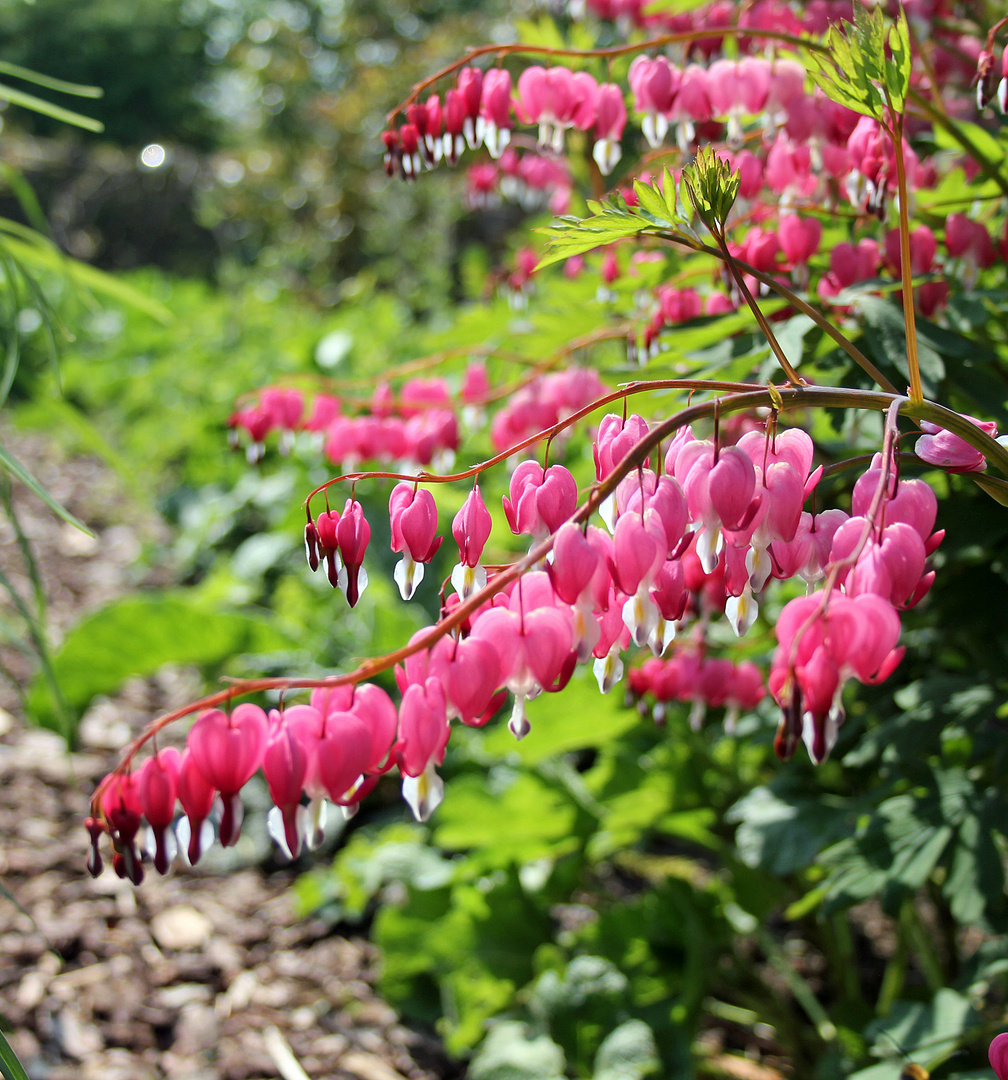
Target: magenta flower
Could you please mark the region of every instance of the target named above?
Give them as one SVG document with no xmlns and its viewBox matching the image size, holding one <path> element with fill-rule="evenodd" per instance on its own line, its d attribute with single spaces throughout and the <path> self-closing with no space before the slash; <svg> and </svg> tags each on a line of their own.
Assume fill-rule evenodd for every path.
<svg viewBox="0 0 1008 1080">
<path fill-rule="evenodd" d="M 1008 1033 L 999 1033 L 991 1042 L 989 1048 L 989 1059 L 991 1066 L 999 1080 L 1008 1080 Z"/>
<path fill-rule="evenodd" d="M 980 472 L 986 470 L 986 460 L 983 454 L 969 445 L 966 441 L 946 429 L 932 423 L 922 421 L 920 426 L 925 433 L 917 440 L 914 450 L 918 457 L 927 462 L 955 473 Z M 991 437 L 995 437 L 997 432 L 996 422 L 982 422 L 971 416 L 965 418 Z"/>
</svg>

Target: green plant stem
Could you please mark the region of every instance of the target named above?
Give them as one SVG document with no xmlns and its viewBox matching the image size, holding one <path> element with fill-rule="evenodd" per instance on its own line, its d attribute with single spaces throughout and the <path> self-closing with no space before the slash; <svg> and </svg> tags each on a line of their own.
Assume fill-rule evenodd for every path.
<svg viewBox="0 0 1008 1080">
<path fill-rule="evenodd" d="M 784 980 L 796 1001 L 815 1026 L 818 1036 L 825 1042 L 831 1042 L 837 1037 L 837 1029 L 828 1014 L 807 983 L 795 970 L 781 948 L 766 930 L 757 931 L 756 937 L 770 964 Z"/>
<path fill-rule="evenodd" d="M 930 931 L 923 924 L 913 899 L 905 904 L 904 913 L 909 940 L 915 952 L 917 961 L 929 989 L 933 995 L 946 984 L 946 977 Z"/>
<path fill-rule="evenodd" d="M 785 354 L 762 311 L 745 283 L 743 275 L 729 249 L 722 229 L 710 229 L 721 252 L 722 257 L 747 304 L 750 308 L 774 355 L 792 386 L 802 386 L 803 382 Z"/>
<path fill-rule="evenodd" d="M 756 269 L 743 261 L 735 259 L 735 263 L 744 273 L 753 277 L 776 293 L 809 318 L 828 336 L 882 389 L 893 394 L 899 394 L 898 390 L 872 362 L 833 324 L 799 295 L 772 276 Z M 659 234 L 674 242 L 688 247 L 692 250 L 704 252 L 718 259 L 723 257 L 719 248 L 709 246 L 683 234 Z"/>
<path fill-rule="evenodd" d="M 877 1016 L 886 1016 L 901 993 L 905 981 L 907 952 L 907 945 L 904 927 L 901 919 L 899 924 L 896 948 L 885 968 L 875 1010 Z"/>
<path fill-rule="evenodd" d="M 910 238 L 907 183 L 903 147 L 903 117 L 900 113 L 896 118 L 890 134 L 892 138 L 896 163 L 899 207 L 899 231 L 901 258 L 902 295 L 905 324 L 907 358 L 910 384 L 909 396 L 912 403 L 919 404 L 924 400 L 919 368 L 912 279 L 912 268 L 910 262 Z"/>
<path fill-rule="evenodd" d="M 845 1003 L 850 1006 L 860 1005 L 863 1001 L 859 982 L 857 959 L 853 939 L 845 913 L 837 912 L 827 918 L 824 937 L 827 951 L 830 957 L 830 968 L 835 982 Z"/>
</svg>

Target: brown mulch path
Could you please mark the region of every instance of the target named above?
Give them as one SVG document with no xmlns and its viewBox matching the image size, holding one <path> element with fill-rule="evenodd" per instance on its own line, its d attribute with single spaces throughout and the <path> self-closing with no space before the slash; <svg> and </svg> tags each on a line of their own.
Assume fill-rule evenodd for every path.
<svg viewBox="0 0 1008 1080">
<path fill-rule="evenodd" d="M 337 936 L 323 920 L 298 917 L 291 888 L 292 872 L 271 872 L 253 863 L 222 875 L 177 871 L 165 879 L 151 873 L 139 890 L 117 879 L 110 869 L 94 881 L 83 871 L 88 838 L 81 822 L 96 782 L 117 761 L 116 747 L 155 709 L 190 696 L 193 682 L 184 670 L 126 688 L 116 699 L 98 703 L 81 726 L 81 751 L 69 756 L 59 736 L 26 726 L 12 694 L 0 694 L 0 883 L 11 897 L 0 895 L 0 1021 L 32 1080 L 235 1080 L 280 1077 L 284 1080 L 433 1080 L 455 1074 L 436 1041 L 406 1029 L 373 989 L 378 957 L 366 941 Z M 164 533 L 159 523 L 139 515 L 118 490 L 113 476 L 94 460 L 65 460 L 42 438 L 4 435 L 4 441 L 68 507 L 97 529 L 97 543 L 68 530 L 30 496 L 19 500 L 19 515 L 39 557 L 57 631 L 137 583 L 134 561 L 143 543 Z M 9 524 L 0 518 L 0 566 L 21 588 L 26 585 Z M 3 660 L 25 678 L 27 670 L 5 650 Z"/>
</svg>

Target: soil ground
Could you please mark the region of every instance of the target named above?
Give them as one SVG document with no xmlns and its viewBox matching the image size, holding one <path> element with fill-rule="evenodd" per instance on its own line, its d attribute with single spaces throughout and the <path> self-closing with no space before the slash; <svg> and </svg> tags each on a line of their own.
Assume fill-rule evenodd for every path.
<svg viewBox="0 0 1008 1080">
<path fill-rule="evenodd" d="M 68 754 L 59 735 L 28 726 L 12 689 L 0 690 L 0 1023 L 32 1080 L 240 1080 L 275 1077 L 291 1080 L 436 1080 L 457 1074 L 434 1039 L 406 1029 L 373 989 L 377 958 L 367 941 L 338 935 L 322 920 L 298 916 L 291 887 L 292 873 L 273 870 L 252 842 L 226 870 L 175 871 L 165 879 L 152 874 L 138 890 L 108 870 L 95 881 L 83 870 L 88 838 L 82 824 L 91 791 L 118 758 L 118 750 L 153 713 L 194 696 L 193 676 L 184 670 L 128 685 L 115 699 L 97 702 L 81 724 L 79 752 Z M 18 518 L 35 551 L 50 602 L 48 621 L 56 637 L 86 613 L 137 584 L 135 560 L 144 543 L 156 539 L 164 527 L 123 500 L 113 475 L 93 459 L 62 459 L 46 438 L 5 433 L 4 442 L 70 510 L 96 528 L 95 541 L 61 523 L 30 494 L 17 497 Z M 0 517 L 0 568 L 25 597 L 30 589 L 10 523 Z M 31 665 L 10 649 L 0 655 L 16 680 L 28 680 Z"/>
</svg>

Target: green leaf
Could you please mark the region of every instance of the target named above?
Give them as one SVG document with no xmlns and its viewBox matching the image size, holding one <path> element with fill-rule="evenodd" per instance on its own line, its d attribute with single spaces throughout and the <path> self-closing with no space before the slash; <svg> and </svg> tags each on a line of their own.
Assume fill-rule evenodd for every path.
<svg viewBox="0 0 1008 1080">
<path fill-rule="evenodd" d="M 889 54 L 884 58 L 885 70 L 885 88 L 894 107 L 897 111 L 904 109 L 910 84 L 911 63 L 912 59 L 908 25 L 905 12 L 901 4 L 898 10 L 897 17 L 887 36 Z"/>
<path fill-rule="evenodd" d="M 854 5 L 854 22 L 831 27 L 823 39 L 823 49 L 805 51 L 806 65 L 814 81 L 830 99 L 881 122 L 886 122 L 889 103 L 898 112 L 903 110 L 908 92 L 911 60 L 908 26 L 902 10 L 893 26 L 888 28 L 880 5 L 870 12 L 860 5 Z"/>
<path fill-rule="evenodd" d="M 596 1055 L 594 1080 L 640 1080 L 657 1072 L 661 1066 L 654 1034 L 648 1025 L 640 1020 L 634 1019 L 625 1022 L 610 1033 L 603 1042 Z"/>
<path fill-rule="evenodd" d="M 942 798 L 932 793 L 919 799 L 907 793 L 884 800 L 856 837 L 839 842 L 823 854 L 823 863 L 832 871 L 828 881 L 826 911 L 842 908 L 880 894 L 886 902 L 915 891 L 924 885 L 948 846 L 955 830 L 942 819 Z"/>
<path fill-rule="evenodd" d="M 925 1055 L 932 1068 L 955 1051 L 962 1037 L 976 1022 L 976 1013 L 968 998 L 950 988 L 943 987 L 937 991 L 930 1003 L 896 1001 L 887 1016 L 868 1025 L 864 1035 L 874 1039 L 874 1053 L 887 1056 L 892 1053 L 893 1045 L 915 1049 L 915 1055 Z"/>
<path fill-rule="evenodd" d="M 527 703 L 527 713 L 535 736 L 517 743 L 504 724 L 485 730 L 481 738 L 481 749 L 496 757 L 518 756 L 526 765 L 536 764 L 552 756 L 586 748 L 601 747 L 641 724 L 639 716 L 632 710 L 625 708 L 614 694 L 601 695 L 590 672 L 578 671 L 564 691 L 562 699 L 552 694 L 544 694 Z M 564 704 L 557 708 L 558 700 Z"/>
<path fill-rule="evenodd" d="M 858 302 L 867 330 L 864 339 L 866 349 L 881 367 L 890 366 L 896 369 L 904 379 L 909 380 L 909 372 L 907 364 L 905 326 L 902 310 L 890 302 L 879 298 L 865 296 Z M 924 329 L 918 328 L 918 359 L 922 384 L 925 396 L 933 399 L 939 397 L 939 384 L 945 376 L 945 365 L 940 354 L 928 337 Z"/>
<path fill-rule="evenodd" d="M 730 809 L 727 820 L 740 823 L 736 835 L 736 845 L 742 859 L 748 866 L 765 870 L 778 875 L 788 875 L 811 865 L 822 850 L 842 837 L 848 835 L 856 812 L 846 804 L 846 800 L 831 799 L 824 795 L 813 797 L 778 795 L 773 787 L 760 787 L 751 792 Z"/>
<path fill-rule="evenodd" d="M 5 1080 L 29 1080 L 28 1075 L 20 1063 L 3 1034 L 0 1031 L 0 1072 Z"/>
<path fill-rule="evenodd" d="M 647 184 L 639 180 L 634 179 L 634 189 L 641 209 L 651 215 L 659 226 L 672 227 L 683 224 L 684 220 L 677 205 L 675 183 L 669 171 L 664 169 L 661 186 L 657 181 Z"/>
<path fill-rule="evenodd" d="M 42 500 L 57 516 L 89 536 L 94 535 L 88 527 L 81 522 L 55 499 L 35 478 L 22 463 L 17 460 L 6 448 L 0 445 L 0 467 L 4 468 Z"/>
<path fill-rule="evenodd" d="M 492 791 L 482 776 L 463 776 L 453 781 L 435 820 L 433 839 L 438 846 L 451 851 L 473 850 L 482 861 L 494 866 L 520 864 L 542 857 L 557 857 L 576 848 L 578 841 L 575 829 L 578 807 L 565 792 L 530 774 L 510 774 L 503 770 L 491 775 Z M 506 830 L 499 827 L 502 820 L 507 822 Z"/>
<path fill-rule="evenodd" d="M 467 1074 L 470 1080 L 560 1080 L 564 1076 L 565 1058 L 563 1050 L 546 1035 L 532 1036 L 525 1024 L 515 1021 L 504 1021 L 494 1025 L 471 1062 Z"/>
<path fill-rule="evenodd" d="M 536 230 L 547 235 L 547 250 L 537 266 L 537 270 L 624 238 L 635 235 L 654 226 L 649 220 L 614 206 L 608 205 L 601 208 L 599 212 L 585 219 L 563 218 L 556 224 Z"/>
<path fill-rule="evenodd" d="M 295 642 L 260 615 L 216 610 L 188 592 L 136 595 L 115 602 L 83 620 L 67 636 L 52 661 L 52 667 L 67 704 L 78 715 L 96 695 L 114 692 L 128 677 L 151 675 L 166 664 L 196 664 L 205 669 L 213 668 L 241 654 L 255 654 L 292 648 Z M 29 715 L 42 726 L 55 727 L 55 717 L 39 676 L 32 683 L 29 698 Z"/>
</svg>

